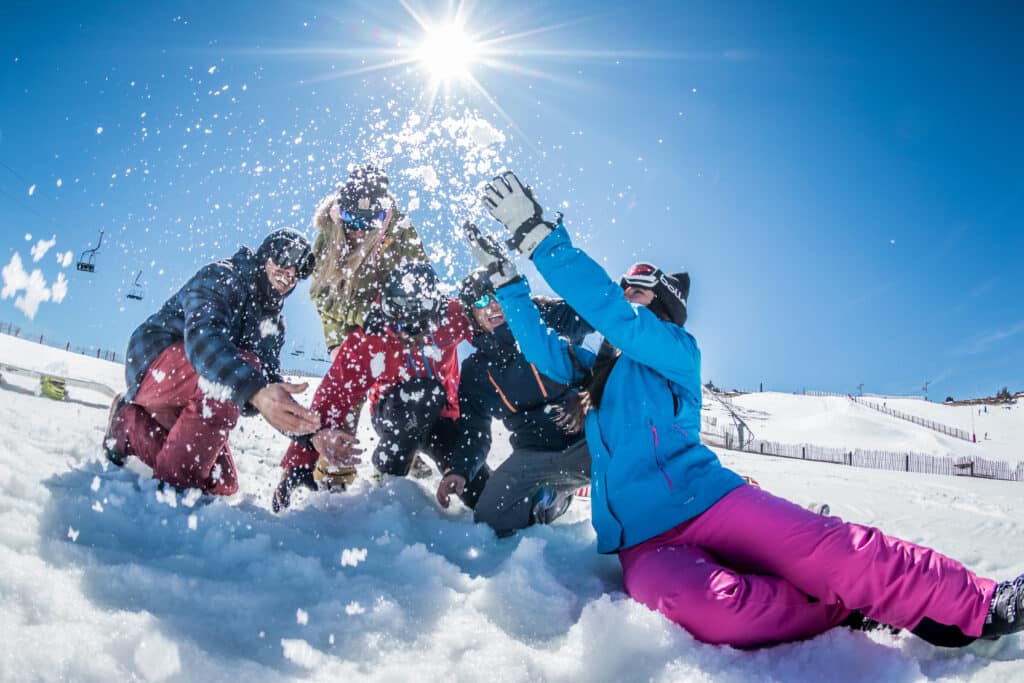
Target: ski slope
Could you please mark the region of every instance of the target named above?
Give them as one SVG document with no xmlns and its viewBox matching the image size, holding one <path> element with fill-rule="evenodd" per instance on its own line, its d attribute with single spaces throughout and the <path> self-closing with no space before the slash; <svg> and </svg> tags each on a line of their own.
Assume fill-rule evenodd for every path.
<svg viewBox="0 0 1024 683">
<path fill-rule="evenodd" d="M 99 451 L 109 402 L 103 396 L 75 389 L 64 403 L 39 397 L 36 383 L 13 376 L 0 390 L 0 633 L 0 680 L 7 681 L 360 681 L 901 681 L 1024 681 L 1024 639 L 1018 636 L 957 651 L 941 651 L 909 636 L 832 631 L 812 640 L 751 652 L 699 644 L 671 622 L 624 597 L 616 558 L 597 555 L 586 504 L 577 502 L 558 523 L 499 540 L 456 502 L 449 512 L 438 509 L 431 494 L 436 481 L 401 480 L 376 489 L 363 478 L 347 493 L 301 495 L 287 515 L 273 516 L 268 507 L 286 440 L 258 419 L 243 420 L 231 438 L 242 485 L 238 495 L 211 501 L 158 495 L 153 481 L 107 466 Z M 759 480 L 765 488 L 803 503 L 826 500 L 834 513 L 951 554 L 979 573 L 1002 579 L 1024 573 L 1024 524 L 1019 483 L 887 472 L 722 452 L 724 463 Z M 801 416 L 796 397 L 760 393 L 735 400 L 744 411 L 765 413 L 752 427 L 764 438 L 819 442 L 828 435 L 869 442 L 924 437 L 900 431 L 919 428 L 867 410 L 864 416 L 825 401 Z M 123 367 L 0 335 L 0 361 L 120 385 Z M 1006 439 L 1020 439 L 1024 426 L 1020 411 L 1005 411 Z M 491 464 L 507 456 L 508 448 L 498 437 Z M 366 419 L 359 437 L 372 447 Z"/>
</svg>

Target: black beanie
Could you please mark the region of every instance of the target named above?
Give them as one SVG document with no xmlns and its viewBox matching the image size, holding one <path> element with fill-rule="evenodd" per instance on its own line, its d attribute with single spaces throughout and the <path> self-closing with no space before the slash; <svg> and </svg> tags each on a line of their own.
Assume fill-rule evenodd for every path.
<svg viewBox="0 0 1024 683">
<path fill-rule="evenodd" d="M 366 209 L 381 208 L 382 200 L 387 196 L 389 179 L 382 169 L 371 164 L 367 164 L 353 169 L 345 183 L 339 190 L 338 197 L 338 203 L 341 211 L 353 212 Z M 367 206 L 360 206 L 360 200 L 367 200 Z"/>
<path fill-rule="evenodd" d="M 630 267 L 619 282 L 622 287 L 633 286 L 652 290 L 656 297 L 648 308 L 661 318 L 682 326 L 687 320 L 687 302 L 690 286 L 690 277 L 686 271 L 668 274 L 650 263 L 640 262 Z"/>
</svg>

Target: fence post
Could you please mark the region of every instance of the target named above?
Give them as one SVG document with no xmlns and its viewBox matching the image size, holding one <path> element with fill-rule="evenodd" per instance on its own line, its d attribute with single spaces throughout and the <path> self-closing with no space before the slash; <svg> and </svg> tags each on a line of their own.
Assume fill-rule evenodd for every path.
<svg viewBox="0 0 1024 683">
<path fill-rule="evenodd" d="M 764 452 L 764 442 L 762 441 L 760 445 L 760 453 L 763 454 Z"/>
<path fill-rule="evenodd" d="M 66 353 L 70 348 L 70 341 L 67 341 L 65 348 Z"/>
<path fill-rule="evenodd" d="M 910 457 L 909 453 L 905 455 L 905 471 L 908 472 L 910 471 L 909 464 Z"/>
<path fill-rule="evenodd" d="M 97 347 L 96 357 L 99 358 L 101 350 L 98 348 Z"/>
<path fill-rule="evenodd" d="M 806 446 L 802 446 L 802 453 L 801 457 L 802 459 L 806 459 Z"/>
<path fill-rule="evenodd" d="M 44 338 L 42 334 L 41 333 L 38 344 L 42 344 L 43 342 L 43 338 Z"/>
<path fill-rule="evenodd" d="M 847 453 L 848 462 L 846 463 L 850 466 L 852 466 L 852 451 Z"/>
</svg>

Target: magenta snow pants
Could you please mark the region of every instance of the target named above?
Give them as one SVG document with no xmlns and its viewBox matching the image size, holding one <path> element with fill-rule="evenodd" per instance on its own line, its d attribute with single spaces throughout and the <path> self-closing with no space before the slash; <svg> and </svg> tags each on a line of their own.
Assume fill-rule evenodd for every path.
<svg viewBox="0 0 1024 683">
<path fill-rule="evenodd" d="M 839 624 L 854 609 L 884 624 L 911 629 L 925 617 L 959 628 L 965 635 L 979 637 L 996 582 L 980 578 L 959 563 L 932 550 L 888 536 L 875 529 L 816 514 L 754 486 L 744 485 L 730 492 L 703 514 L 655 537 L 619 552 L 627 594 L 687 629 L 699 641 L 743 647 L 754 647 L 811 637 Z"/>
<path fill-rule="evenodd" d="M 227 438 L 237 422 L 241 411 L 232 402 L 216 400 L 206 396 L 198 386 L 198 375 L 186 357 L 183 342 L 178 342 L 165 349 L 148 368 L 132 402 L 121 409 L 128 455 L 135 455 L 152 469 L 154 478 L 181 488 L 197 488 L 208 494 L 229 495 L 238 491 L 237 475 Z M 245 360 L 258 368 L 259 364 L 256 355 L 244 350 L 241 354 Z"/>
</svg>

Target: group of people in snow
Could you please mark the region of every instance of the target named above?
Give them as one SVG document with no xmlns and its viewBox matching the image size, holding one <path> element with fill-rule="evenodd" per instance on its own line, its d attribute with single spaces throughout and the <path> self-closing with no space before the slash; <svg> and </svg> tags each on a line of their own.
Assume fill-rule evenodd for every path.
<svg viewBox="0 0 1024 683">
<path fill-rule="evenodd" d="M 686 326 L 690 277 L 638 262 L 617 281 L 571 241 L 563 222 L 546 220 L 540 203 L 512 172 L 503 173 L 486 185 L 480 201 L 507 233 L 509 246 L 529 260 L 562 300 L 538 299 L 499 242 L 468 222 L 462 229 L 480 268 L 462 280 L 457 297 L 445 297 L 415 228 L 398 207 L 383 170 L 369 165 L 354 169 L 342 187 L 318 206 L 313 222 L 319 234 L 313 244 L 291 228 L 272 231 L 255 252 L 245 246 L 230 258 L 205 266 L 131 335 L 126 364 L 127 393 L 113 403 L 103 446 L 113 464 L 137 456 L 164 485 L 227 496 L 239 488 L 228 439 L 240 415 L 258 414 L 291 439 L 272 504 L 276 512 L 289 507 L 296 488 L 343 489 L 353 481 L 362 452 L 355 436 L 360 410 L 368 400 L 372 425 L 379 438 L 371 457 L 378 481 L 413 473 L 422 454 L 434 461 L 442 475 L 435 497 L 444 508 L 455 495 L 500 536 L 560 517 L 581 485 L 591 485 L 591 515 L 599 552 L 619 555 L 626 593 L 706 641 L 748 648 L 807 638 L 839 625 L 907 629 L 938 646 L 959 646 L 1024 630 L 1024 576 L 1002 583 L 978 576 L 953 559 L 865 526 L 814 513 L 769 493 L 721 465 L 716 455 L 700 442 L 700 350 Z M 307 387 L 283 380 L 278 359 L 284 338 L 283 303 L 300 279 L 308 278 L 333 362 L 307 409 L 293 398 Z M 495 417 L 510 431 L 512 454 L 493 471 L 486 461 Z M 457 346 L 466 340 L 477 350 L 460 363 Z"/>
</svg>

